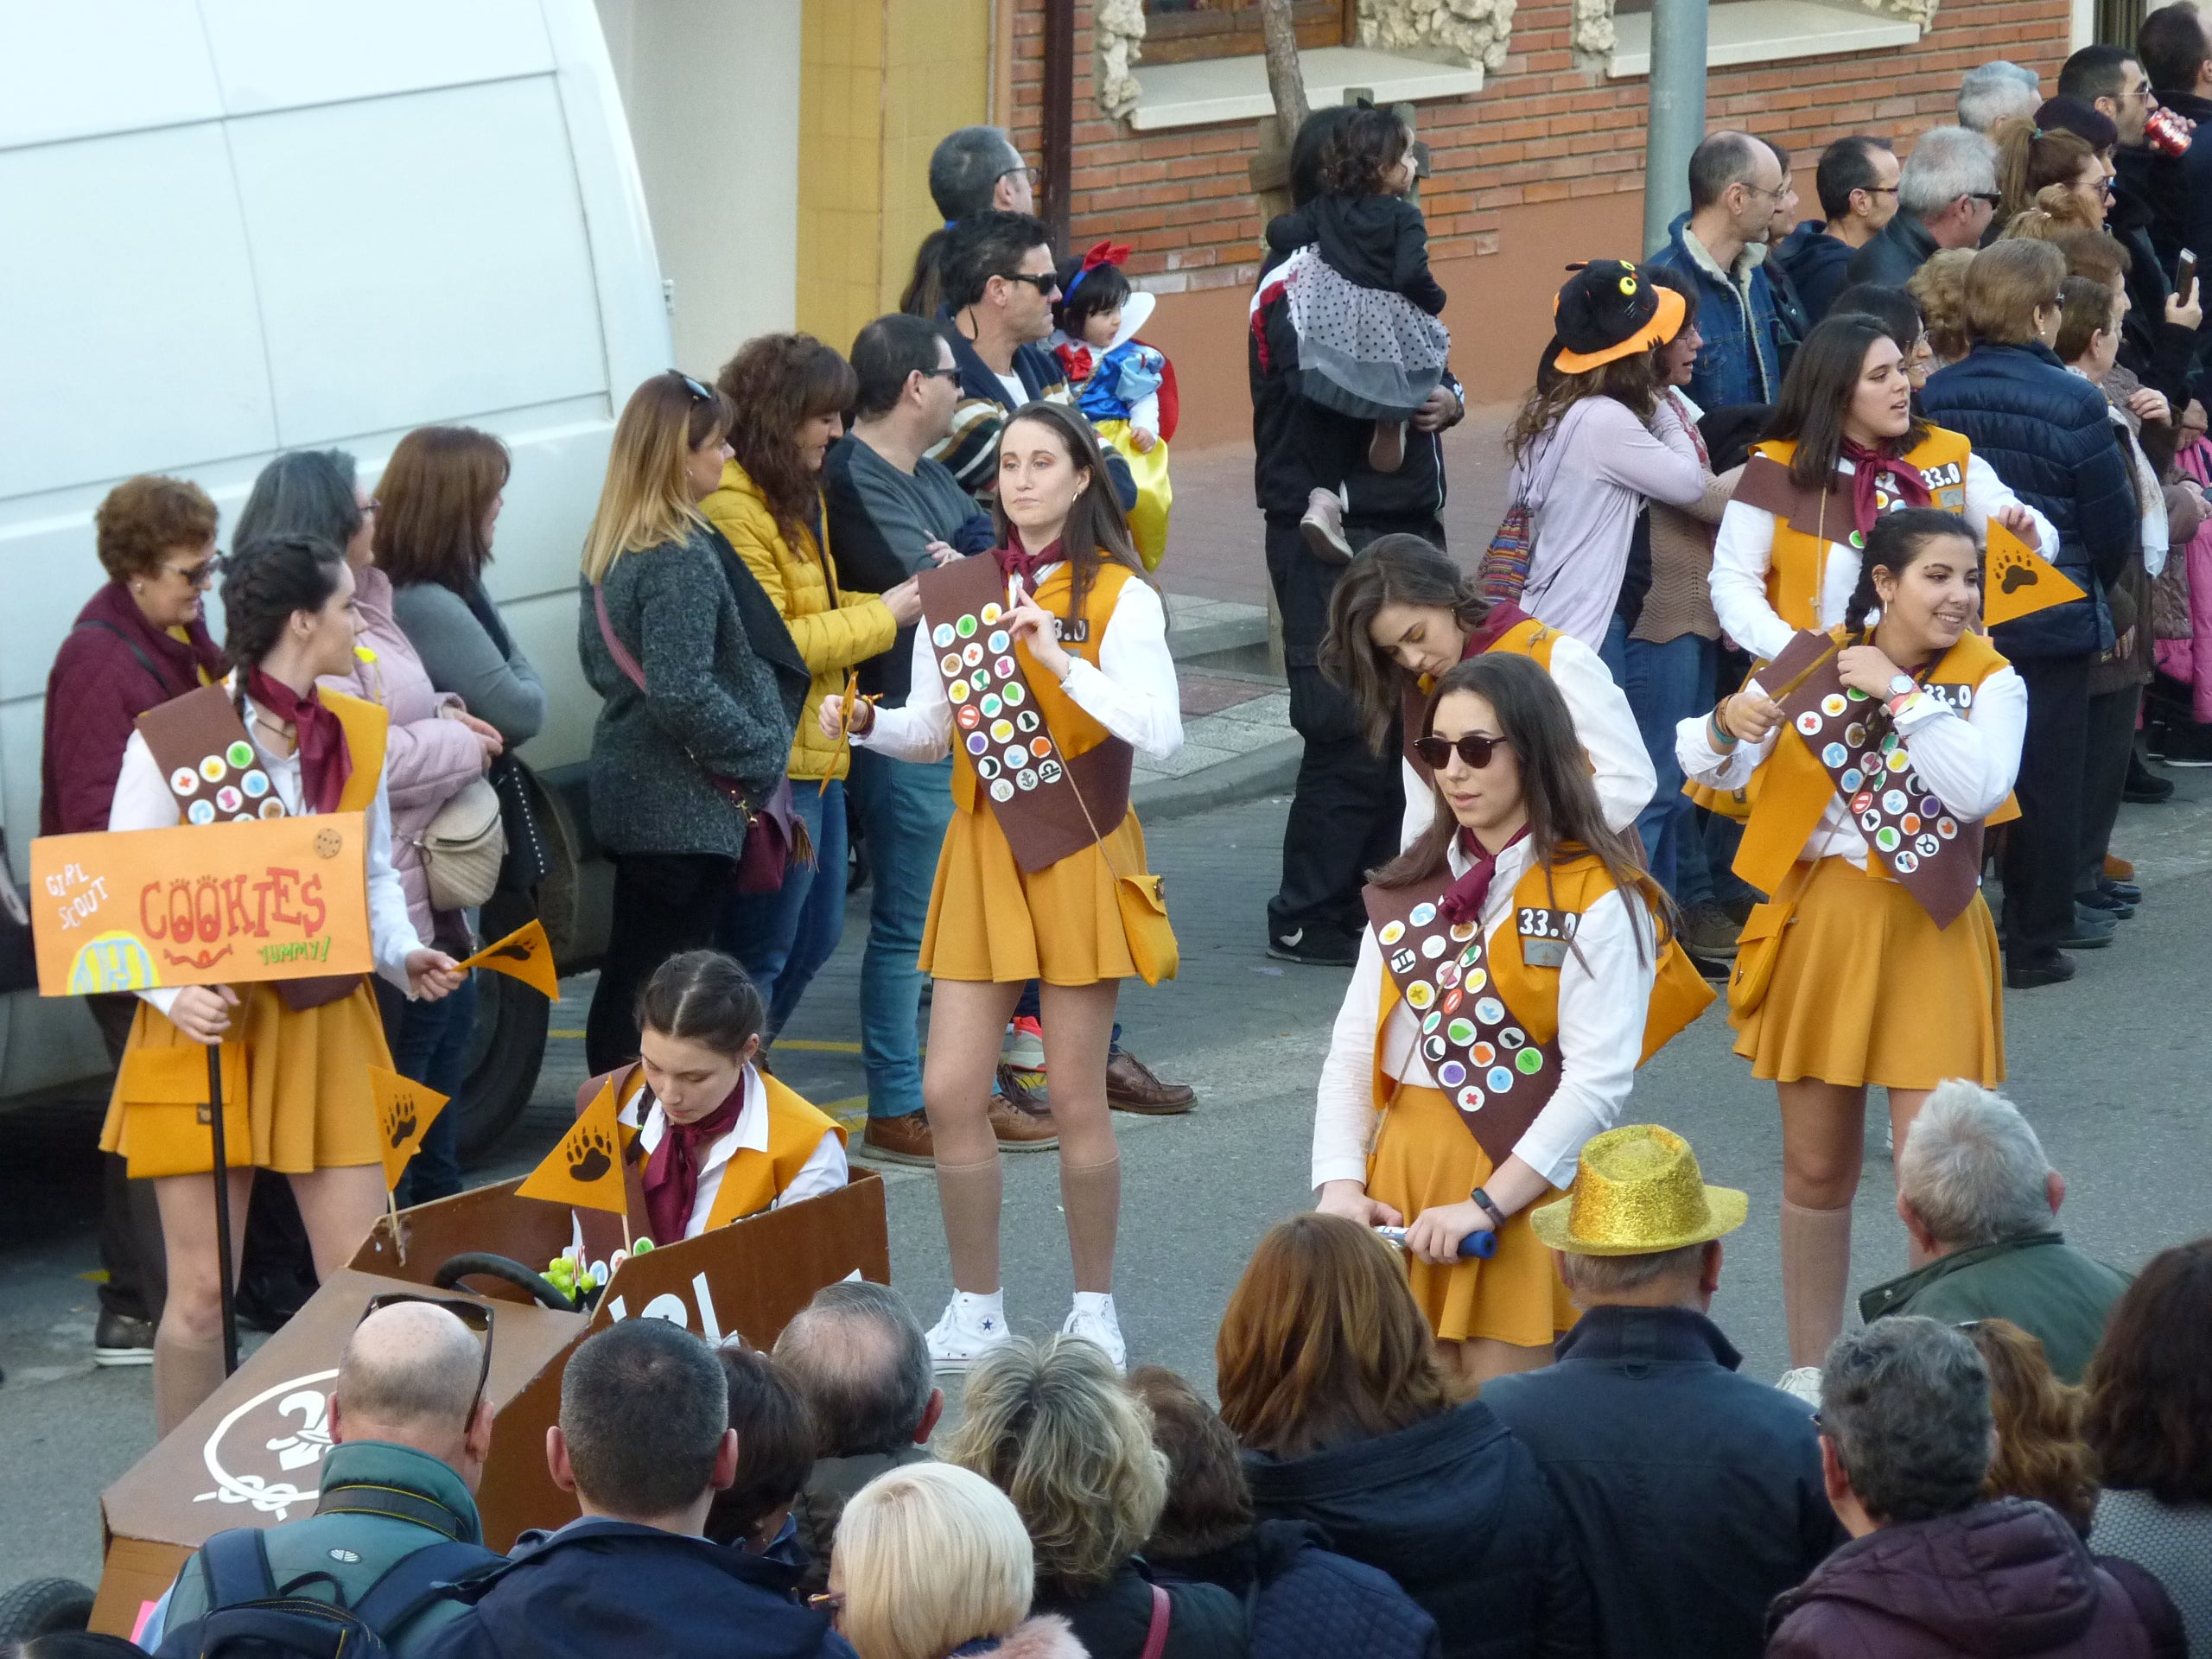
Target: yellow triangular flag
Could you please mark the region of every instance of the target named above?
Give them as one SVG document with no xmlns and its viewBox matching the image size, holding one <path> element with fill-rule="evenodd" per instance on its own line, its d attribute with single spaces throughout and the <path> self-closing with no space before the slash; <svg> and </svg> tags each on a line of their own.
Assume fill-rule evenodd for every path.
<svg viewBox="0 0 2212 1659">
<path fill-rule="evenodd" d="M 565 1205 L 600 1210 L 627 1216 L 627 1198 L 623 1164 L 623 1137 L 611 1078 L 546 1158 L 517 1189 L 517 1195 Z"/>
<path fill-rule="evenodd" d="M 407 1165 L 419 1147 L 423 1135 L 448 1103 L 448 1097 L 391 1071 L 372 1066 L 369 1070 L 379 1128 L 379 1144 L 388 1192 L 396 1188 Z"/>
<path fill-rule="evenodd" d="M 463 969 L 480 967 L 512 976 L 533 987 L 550 1000 L 558 1000 L 558 980 L 550 941 L 541 921 L 534 918 L 508 936 L 486 946 L 458 965 Z"/>
<path fill-rule="evenodd" d="M 2082 588 L 2006 526 L 1992 518 L 1988 522 L 1986 556 L 1984 573 L 1983 617 L 1986 626 L 2016 621 L 2048 607 L 2088 596 Z"/>
</svg>

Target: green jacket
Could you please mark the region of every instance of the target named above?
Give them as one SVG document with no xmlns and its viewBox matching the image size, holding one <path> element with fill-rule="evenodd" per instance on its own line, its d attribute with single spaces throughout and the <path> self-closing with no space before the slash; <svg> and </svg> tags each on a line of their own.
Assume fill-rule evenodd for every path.
<svg viewBox="0 0 2212 1659">
<path fill-rule="evenodd" d="M 426 1546 L 451 1539 L 482 1545 L 481 1525 L 474 1499 L 457 1473 L 442 1461 L 407 1446 L 363 1440 L 337 1444 L 323 1459 L 321 1469 L 321 1497 L 316 1514 L 267 1529 L 265 1541 L 272 1577 L 279 1588 L 306 1573 L 329 1575 L 302 1586 L 299 1594 L 329 1602 L 334 1588 L 351 1606 L 397 1561 Z M 350 1484 L 391 1489 L 429 1501 L 440 1525 L 347 1510 L 342 1487 Z M 466 1603 L 452 1600 L 435 1603 L 385 1638 L 396 1659 L 407 1659 L 425 1650 L 438 1630 L 467 1610 Z M 171 1632 L 207 1612 L 205 1581 L 197 1554 L 187 1562 L 169 1593 L 162 1617 L 162 1632 Z M 487 1550 L 486 1562 L 499 1559 Z"/>
<path fill-rule="evenodd" d="M 2066 1244 L 2058 1230 L 2051 1230 L 1959 1251 L 1864 1292 L 1859 1303 L 1862 1318 L 1868 1323 L 1885 1315 L 1915 1313 L 1954 1325 L 1990 1317 L 2009 1319 L 2040 1339 L 2053 1372 L 2064 1382 L 2078 1382 L 2101 1338 L 2109 1310 L 2131 1282 L 2131 1277 Z"/>
</svg>

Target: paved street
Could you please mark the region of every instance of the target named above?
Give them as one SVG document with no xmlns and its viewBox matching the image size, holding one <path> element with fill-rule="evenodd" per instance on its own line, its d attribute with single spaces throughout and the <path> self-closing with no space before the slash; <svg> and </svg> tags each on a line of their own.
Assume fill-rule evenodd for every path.
<svg viewBox="0 0 2212 1659">
<path fill-rule="evenodd" d="M 1127 1196 L 1117 1298 L 1134 1359 L 1166 1362 L 1210 1384 L 1213 1328 L 1251 1244 L 1269 1224 L 1304 1205 L 1311 1089 L 1345 975 L 1270 963 L 1261 952 L 1262 904 L 1274 884 L 1283 801 L 1237 804 L 1161 825 L 1150 837 L 1183 945 L 1183 978 L 1155 990 L 1133 985 L 1122 1007 L 1129 1044 L 1165 1074 L 1199 1087 L 1199 1109 L 1179 1120 L 1121 1118 Z M 2140 863 L 2150 898 L 2113 949 L 2085 957 L 2075 985 L 2012 997 L 2007 1015 L 2013 1087 L 2070 1184 L 2064 1222 L 2075 1241 L 2129 1267 L 2160 1245 L 2212 1229 L 2202 1080 L 2212 1069 L 2202 942 L 2212 931 L 2212 773 L 2180 772 L 2175 804 L 2126 810 L 2118 843 Z M 95 1579 L 100 1553 L 97 1493 L 148 1445 L 150 1389 L 145 1370 L 95 1371 L 90 1365 L 96 1103 L 17 1109 L 3 1119 L 12 1140 L 0 1167 L 0 1587 L 42 1573 Z M 1688 1031 L 1643 1073 L 1630 1115 L 1681 1129 L 1699 1148 L 1708 1179 L 1751 1191 L 1751 1223 L 1732 1240 L 1718 1315 L 1758 1375 L 1772 1377 L 1784 1364 L 1775 1241 L 1780 1139 L 1772 1093 L 1751 1083 L 1717 1011 Z M 1018 1329 L 1040 1335 L 1058 1326 L 1071 1288 L 1052 1154 L 1010 1160 L 1005 1236 L 1009 1311 Z M 858 1110 L 855 989 L 866 894 L 855 905 L 844 944 L 779 1051 L 779 1074 L 815 1100 Z M 919 1171 L 889 1170 L 893 1276 L 926 1321 L 949 1290 L 933 1187 Z M 556 1038 L 532 1109 L 481 1175 L 502 1176 L 528 1167 L 558 1134 L 582 1069 L 580 1040 Z M 1904 1253 L 1876 1127 L 1874 1166 L 1859 1200 L 1859 1285 L 1901 1269 Z M 589 981 L 575 982 L 554 1019 L 558 1032 L 578 1033 Z"/>
</svg>

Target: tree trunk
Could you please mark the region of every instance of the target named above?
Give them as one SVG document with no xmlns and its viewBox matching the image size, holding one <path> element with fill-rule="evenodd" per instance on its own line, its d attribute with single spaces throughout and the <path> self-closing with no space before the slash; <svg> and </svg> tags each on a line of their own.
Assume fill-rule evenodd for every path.
<svg viewBox="0 0 2212 1659">
<path fill-rule="evenodd" d="M 1268 79 L 1278 120 L 1286 137 L 1293 137 L 1309 114 L 1299 54 L 1292 0 L 1256 0 L 1263 32 Z"/>
</svg>

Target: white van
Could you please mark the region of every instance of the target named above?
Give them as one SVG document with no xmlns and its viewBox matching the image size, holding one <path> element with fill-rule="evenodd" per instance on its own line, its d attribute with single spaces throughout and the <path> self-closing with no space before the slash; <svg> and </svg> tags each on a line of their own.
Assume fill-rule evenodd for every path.
<svg viewBox="0 0 2212 1659">
<path fill-rule="evenodd" d="M 585 758 L 597 702 L 582 680 L 575 648 L 577 553 L 600 488 L 613 417 L 632 387 L 671 363 L 667 312 L 631 141 L 593 0 L 0 0 L 0 816 L 20 876 L 38 825 L 43 690 L 56 646 L 104 575 L 94 555 L 92 512 L 114 483 L 139 472 L 185 475 L 209 490 L 229 527 L 264 462 L 284 448 L 349 449 L 372 481 L 401 435 L 426 423 L 470 423 L 501 436 L 514 456 L 488 584 L 550 690 L 548 727 L 522 756 L 557 785 Z M 0 1096 L 98 1073 L 105 1056 L 79 1003 L 0 998 Z M 535 1073 L 546 1005 L 486 995 L 477 1071 Z M 556 871 L 549 925 L 577 952 L 575 865 Z M 575 854 L 571 813 L 556 834 Z"/>
</svg>

